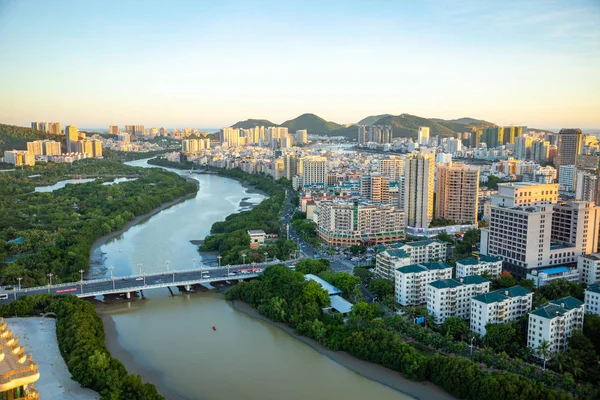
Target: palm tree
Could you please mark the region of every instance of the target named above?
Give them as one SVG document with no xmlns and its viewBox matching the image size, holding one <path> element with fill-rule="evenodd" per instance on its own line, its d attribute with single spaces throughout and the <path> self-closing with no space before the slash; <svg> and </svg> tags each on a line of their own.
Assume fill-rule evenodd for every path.
<svg viewBox="0 0 600 400">
<path fill-rule="evenodd" d="M 551 353 L 550 349 L 551 345 L 548 341 L 544 339 L 540 343 L 536 349 L 536 353 L 543 361 L 543 371 L 545 371 L 546 363 L 549 358 L 550 358 L 551 354 Z"/>
<path fill-rule="evenodd" d="M 563 352 L 557 352 L 559 353 L 555 354 L 552 360 L 552 366 L 553 366 L 555 370 L 562 374 L 566 368 L 569 362 L 569 358 L 567 354 Z"/>
</svg>

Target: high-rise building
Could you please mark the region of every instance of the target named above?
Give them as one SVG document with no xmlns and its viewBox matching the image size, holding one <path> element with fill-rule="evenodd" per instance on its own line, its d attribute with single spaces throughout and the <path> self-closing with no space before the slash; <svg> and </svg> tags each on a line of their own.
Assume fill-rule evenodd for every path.
<svg viewBox="0 0 600 400">
<path fill-rule="evenodd" d="M 532 148 L 533 138 L 530 136 L 523 136 L 515 138 L 514 158 L 521 160 L 528 160 L 532 159 Z"/>
<path fill-rule="evenodd" d="M 558 180 L 559 185 L 563 187 L 566 191 L 571 192 L 575 191 L 576 183 L 576 169 L 575 165 L 560 165 L 558 172 L 559 179 Z"/>
<path fill-rule="evenodd" d="M 34 156 L 43 155 L 43 143 L 40 139 L 40 141 L 27 142 L 27 150 L 30 154 Z"/>
<path fill-rule="evenodd" d="M 285 175 L 286 179 L 292 181 L 293 178 L 299 174 L 298 168 L 299 160 L 294 153 L 287 153 L 284 157 L 284 165 Z"/>
<path fill-rule="evenodd" d="M 550 158 L 550 152 L 551 146 L 549 141 L 537 140 L 533 140 L 531 146 L 531 160 L 538 162 L 547 162 Z"/>
<path fill-rule="evenodd" d="M 45 140 L 43 141 L 39 141 L 27 142 L 27 149 L 33 156 L 40 155 L 61 155 L 61 147 L 60 142 L 53 141 L 49 140 Z"/>
<path fill-rule="evenodd" d="M 21 150 L 14 150 L 10 151 L 5 151 L 4 154 L 5 162 L 17 166 L 31 166 L 35 165 L 35 156 L 27 151 Z"/>
<path fill-rule="evenodd" d="M 45 126 L 44 128 L 45 123 L 41 122 L 33 122 L 31 123 L 31 127 L 34 131 L 35 130 L 43 132 L 45 131 Z"/>
<path fill-rule="evenodd" d="M 75 152 L 74 147 L 74 143 L 78 141 L 79 137 L 79 133 L 77 127 L 74 125 L 67 125 L 65 127 L 66 145 L 67 153 Z"/>
<path fill-rule="evenodd" d="M 109 128 L 109 134 L 114 135 L 115 135 L 119 134 L 120 130 L 119 131 L 119 126 L 114 125 L 110 125 Z"/>
<path fill-rule="evenodd" d="M 296 143 L 299 144 L 306 144 L 307 142 L 307 130 L 305 129 L 301 130 L 297 130 L 294 137 Z"/>
<path fill-rule="evenodd" d="M 302 178 L 302 185 L 306 187 L 315 185 L 324 187 L 326 183 L 327 173 L 327 158 L 319 156 L 308 156 L 300 159 L 299 172 Z"/>
<path fill-rule="evenodd" d="M 435 214 L 436 218 L 442 218 L 453 221 L 460 224 L 467 223 L 476 223 L 478 219 L 478 207 L 479 177 L 480 175 L 479 168 L 463 164 L 455 163 L 457 164 L 446 164 L 438 165 L 437 169 L 436 196 L 436 203 Z"/>
<path fill-rule="evenodd" d="M 92 151 L 92 156 L 95 158 L 101 158 L 103 157 L 102 148 L 102 142 L 99 140 L 95 139 L 88 141 L 91 143 Z"/>
<path fill-rule="evenodd" d="M 406 218 L 406 225 L 411 227 L 420 228 L 427 228 L 433 217 L 434 205 L 433 201 L 434 191 L 434 161 L 432 157 L 428 155 L 419 154 L 410 156 L 405 159 L 404 170 L 404 207 Z"/>
<path fill-rule="evenodd" d="M 344 202 L 322 201 L 317 206 L 318 212 L 317 233 L 324 242 L 331 246 L 350 246 L 356 244 L 365 244 L 370 245 L 380 243 L 386 243 L 401 240 L 405 237 L 404 220 L 404 215 L 403 211 L 388 205 L 378 204 L 378 205 L 355 202 Z"/>
<path fill-rule="evenodd" d="M 429 144 L 430 134 L 430 128 L 428 127 L 419 127 L 418 130 L 418 141 L 419 145 L 425 145 L 425 146 Z"/>
<path fill-rule="evenodd" d="M 145 135 L 145 130 L 144 125 L 125 125 L 125 132 L 126 132 L 131 136 L 141 137 Z"/>
<path fill-rule="evenodd" d="M 370 175 L 365 175 L 361 176 L 360 185 L 360 193 L 362 198 L 377 203 L 382 203 L 389 204 L 390 200 L 390 185 L 389 178 L 380 174 L 372 174 Z"/>
<path fill-rule="evenodd" d="M 560 178 L 560 166 L 565 165 L 575 165 L 577 157 L 581 152 L 583 135 L 580 129 L 561 129 L 558 136 L 557 155 L 555 162 L 558 174 L 558 178 Z"/>
<path fill-rule="evenodd" d="M 489 292 L 490 282 L 484 278 L 478 275 L 472 275 L 455 279 L 447 279 L 437 280 L 426 285 L 426 297 L 427 309 L 434 317 L 436 324 L 442 324 L 448 317 L 458 317 L 465 320 L 470 320 L 471 304 L 471 298 Z"/>
<path fill-rule="evenodd" d="M 368 133 L 367 126 L 363 125 L 358 125 L 358 144 L 364 144 L 368 142 Z"/>
<path fill-rule="evenodd" d="M 576 176 L 575 193 L 575 199 L 578 200 L 589 201 L 598 204 L 600 203 L 599 192 L 600 194 L 600 180 L 597 171 L 591 170 L 577 170 Z"/>
<path fill-rule="evenodd" d="M 393 133 L 391 125 L 370 125 L 368 128 L 369 131 L 367 139 L 368 142 L 373 142 L 382 144 L 387 143 L 391 143 L 393 139 Z M 359 128 L 359 137 L 361 132 Z"/>
<path fill-rule="evenodd" d="M 227 127 L 220 130 L 220 145 L 225 146 L 235 147 L 239 145 L 240 141 L 240 129 L 236 128 Z"/>
<path fill-rule="evenodd" d="M 491 197 L 490 216 L 490 227 L 481 229 L 481 254 L 497 257 L 504 261 L 504 268 L 519 277 L 523 277 L 533 269 L 538 269 L 542 267 L 575 264 L 579 255 L 596 252 L 598 241 L 598 229 L 600 222 L 600 208 L 589 202 L 579 201 L 572 201 L 557 203 L 558 184 L 510 183 L 498 185 L 498 194 Z"/>
<path fill-rule="evenodd" d="M 402 157 L 396 156 L 390 156 L 390 157 L 378 159 L 377 161 L 378 167 L 378 172 L 382 175 L 388 177 L 390 182 L 399 182 L 401 177 L 403 176 L 403 171 L 404 161 Z"/>
</svg>

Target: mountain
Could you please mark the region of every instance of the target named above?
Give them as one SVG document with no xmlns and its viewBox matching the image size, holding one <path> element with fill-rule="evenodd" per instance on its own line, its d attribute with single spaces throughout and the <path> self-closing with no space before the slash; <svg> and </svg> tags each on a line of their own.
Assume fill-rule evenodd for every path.
<svg viewBox="0 0 600 400">
<path fill-rule="evenodd" d="M 26 150 L 27 147 L 26 143 L 30 141 L 49 139 L 65 143 L 65 136 L 46 133 L 34 130 L 30 128 L 10 125 L 0 124 L 0 152 L 8 150 Z"/>
<path fill-rule="evenodd" d="M 397 116 L 388 116 L 376 121 L 375 125 L 391 125 L 393 129 L 393 137 L 406 137 L 417 138 L 417 131 L 420 126 L 430 127 L 430 136 L 433 137 L 438 135 L 444 137 L 455 137 L 457 131 L 448 128 L 433 120 L 408 114 L 402 114 Z"/>
<path fill-rule="evenodd" d="M 391 114 L 383 114 L 379 115 L 369 116 L 359 121 L 356 125 L 372 125 L 379 120 L 385 117 L 391 116 Z"/>
<path fill-rule="evenodd" d="M 294 132 L 297 130 L 305 129 L 312 134 L 329 134 L 335 136 L 334 131 L 344 128 L 344 126 L 324 119 L 314 114 L 309 113 L 303 114 L 291 120 L 285 121 L 281 126 L 288 128 L 290 132 Z"/>
<path fill-rule="evenodd" d="M 247 129 L 252 128 L 256 126 L 263 126 L 267 127 L 272 126 L 277 126 L 277 124 L 265 119 L 248 119 L 244 121 L 240 121 L 233 125 L 231 126 L 234 128 L 238 128 Z"/>
</svg>

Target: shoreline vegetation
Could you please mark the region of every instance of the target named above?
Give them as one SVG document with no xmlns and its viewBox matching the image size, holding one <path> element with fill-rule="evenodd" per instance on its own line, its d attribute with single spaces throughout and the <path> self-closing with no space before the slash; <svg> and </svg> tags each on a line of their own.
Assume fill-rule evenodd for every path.
<svg viewBox="0 0 600 400">
<path fill-rule="evenodd" d="M 510 372 L 490 372 L 481 364 L 457 355 L 424 351 L 401 335 L 401 326 L 408 323 L 398 316 L 386 317 L 378 304 L 357 302 L 345 321 L 339 314 L 324 313 L 320 310 L 329 305 L 329 297 L 326 291 L 313 281 L 306 281 L 302 272 L 293 271 L 282 265 L 266 267 L 259 279 L 239 283 L 227 292 L 227 299 L 246 302 L 262 315 L 274 322 L 285 324 L 299 335 L 313 339 L 333 352 L 345 352 L 361 360 L 368 361 L 401 373 L 406 380 L 431 382 L 458 399 L 481 400 L 493 398 L 499 400 L 541 400 L 545 399 L 564 400 L 573 399 L 569 392 L 546 386 L 541 382 Z"/>
<path fill-rule="evenodd" d="M 104 160 L 82 160 L 70 166 L 62 165 L 51 165 L 33 169 L 41 176 L 34 179 L 13 174 L 0 175 L 0 261 L 1 279 L 4 284 L 17 284 L 17 278 L 22 278 L 22 287 L 46 285 L 48 281 L 48 274 L 52 273 L 53 283 L 80 280 L 80 270 L 87 272 L 90 267 L 90 255 L 93 243 L 102 236 L 122 230 L 129 222 L 175 200 L 197 192 L 198 187 L 177 174 L 157 168 L 142 168 L 125 165 L 118 161 Z M 78 185 L 69 185 L 50 193 L 29 193 L 44 179 L 52 181 L 67 174 L 74 175 L 137 175 L 136 181 L 123 182 L 118 185 L 102 185 L 102 179 Z M 7 241 L 23 237 L 23 243 L 6 244 Z"/>
<path fill-rule="evenodd" d="M 284 230 L 281 223 L 281 218 L 287 199 L 287 189 L 291 187 L 290 182 L 284 179 L 274 181 L 270 176 L 250 174 L 239 169 L 227 169 L 207 167 L 202 167 L 205 173 L 213 173 L 221 177 L 235 179 L 250 190 L 260 190 L 268 197 L 249 210 L 243 210 L 229 215 L 222 221 L 215 222 L 212 226 L 210 232 L 199 247 L 199 253 L 218 252 L 221 257 L 221 265 L 260 262 L 264 261 L 265 257 L 264 252 L 271 259 L 275 258 L 285 260 L 297 250 L 297 243 L 283 238 Z M 263 230 L 267 235 L 272 234 L 277 235 L 278 239 L 272 240 L 257 249 L 250 249 L 250 239 L 247 234 L 247 230 Z M 150 159 L 148 164 L 181 169 L 191 169 L 195 164 L 188 162 L 181 163 L 168 161 L 162 158 Z"/>
<path fill-rule="evenodd" d="M 56 335 L 60 352 L 74 380 L 78 382 L 84 387 L 94 390 L 101 395 L 101 399 L 122 400 L 142 399 L 147 400 L 165 400 L 152 383 L 143 383 L 139 375 L 128 373 L 122 362 L 112 356 L 105 343 L 105 325 L 91 302 L 67 295 L 40 294 L 23 297 L 12 303 L 0 307 L 0 316 L 6 317 L 19 316 L 17 317 L 35 316 L 52 312 L 56 314 Z"/>
</svg>

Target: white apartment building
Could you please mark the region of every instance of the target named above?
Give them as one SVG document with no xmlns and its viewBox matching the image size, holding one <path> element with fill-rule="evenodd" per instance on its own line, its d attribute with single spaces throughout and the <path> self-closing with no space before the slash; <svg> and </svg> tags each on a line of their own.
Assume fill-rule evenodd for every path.
<svg viewBox="0 0 600 400">
<path fill-rule="evenodd" d="M 441 324 L 449 317 L 458 317 L 462 319 L 469 320 L 471 311 L 471 299 L 476 296 L 489 292 L 490 282 L 479 275 L 472 275 L 461 278 L 440 280 L 432 282 L 427 285 L 427 309 L 435 318 L 436 324 Z"/>
<path fill-rule="evenodd" d="M 504 261 L 504 267 L 517 276 L 524 277 L 530 270 L 545 266 L 551 266 L 576 263 L 579 255 L 595 252 L 597 248 L 600 219 L 600 208 L 589 202 L 577 201 L 569 201 L 557 204 L 558 184 L 509 183 L 499 185 L 499 194 L 492 196 L 490 211 L 490 227 L 481 229 L 481 254 L 497 257 Z"/>
<path fill-rule="evenodd" d="M 452 276 L 452 267 L 444 262 L 438 261 L 434 262 L 415 264 L 401 267 L 395 270 L 395 296 L 398 303 L 404 306 L 426 304 L 427 300 L 427 285 L 432 282 L 439 280 L 450 279 Z"/>
<path fill-rule="evenodd" d="M 596 203 L 596 204 L 600 203 L 598 200 L 599 183 L 599 179 L 598 174 L 594 171 L 582 170 L 578 170 L 576 175 L 575 196 L 576 200 L 592 201 Z"/>
<path fill-rule="evenodd" d="M 471 301 L 471 315 L 470 326 L 472 331 L 484 336 L 486 333 L 486 324 L 504 323 L 516 320 L 525 315 L 532 307 L 532 301 L 533 293 L 519 285 L 508 288 L 502 289 L 473 297 Z"/>
<path fill-rule="evenodd" d="M 300 159 L 299 163 L 298 172 L 301 176 L 302 187 L 307 187 L 315 185 L 325 187 L 327 180 L 327 158 L 319 156 L 308 156 Z"/>
<path fill-rule="evenodd" d="M 582 255 L 578 257 L 578 265 L 577 265 L 580 276 L 580 283 L 588 285 L 591 285 L 597 282 L 600 282 L 600 254 L 595 253 L 593 254 Z"/>
<path fill-rule="evenodd" d="M 563 279 L 572 282 L 579 282 L 580 278 L 580 274 L 577 268 L 569 268 L 565 266 L 558 266 L 560 267 L 543 268 L 545 269 L 534 270 L 527 274 L 526 278 L 533 280 L 536 288 L 538 288 L 550 284 L 553 280 Z"/>
<path fill-rule="evenodd" d="M 480 173 L 479 168 L 460 163 L 438 165 L 437 169 L 436 186 L 436 201 L 435 214 L 436 218 L 444 218 L 455 222 L 459 224 L 466 223 L 476 223 L 478 219 L 478 200 Z"/>
<path fill-rule="evenodd" d="M 469 257 L 456 262 L 456 277 L 459 278 L 474 275 L 481 275 L 485 273 L 492 277 L 498 277 L 502 271 L 502 260 L 495 257 L 480 255 L 479 258 Z"/>
<path fill-rule="evenodd" d="M 429 224 L 433 218 L 433 211 L 434 205 L 433 201 L 434 193 L 434 160 L 431 156 L 419 154 L 406 158 L 404 168 L 404 193 L 403 197 L 404 203 L 404 209 L 406 213 L 406 225 L 417 228 L 428 228 Z"/>
<path fill-rule="evenodd" d="M 560 186 L 564 188 L 566 191 L 573 192 L 575 191 L 576 179 L 576 165 L 561 165 L 559 168 L 559 175 L 558 173 L 559 178 L 558 182 Z"/>
<path fill-rule="evenodd" d="M 404 211 L 388 205 L 353 202 L 344 202 L 322 201 L 317 205 L 317 233 L 322 240 L 329 245 L 346 247 L 355 244 L 365 244 L 369 245 L 381 243 L 387 243 L 400 240 L 405 237 L 404 220 Z"/>
<path fill-rule="evenodd" d="M 600 283 L 596 283 L 587 287 L 585 291 L 585 312 L 593 314 L 600 316 Z"/>
<path fill-rule="evenodd" d="M 528 347 L 534 349 L 538 348 L 542 341 L 547 341 L 550 345 L 550 352 L 553 353 L 564 351 L 568 348 L 568 339 L 575 331 L 583 328 L 584 313 L 585 307 L 583 302 L 572 297 L 566 297 L 561 299 L 551 301 L 529 313 L 528 334 Z"/>
<path fill-rule="evenodd" d="M 390 280 L 394 283 L 395 277 L 395 270 L 400 267 L 409 265 L 427 263 L 436 260 L 446 260 L 447 243 L 439 240 L 431 240 L 430 239 L 407 243 L 401 243 L 393 245 L 389 248 L 379 252 L 376 256 L 376 262 L 375 273 L 378 277 Z"/>
</svg>

